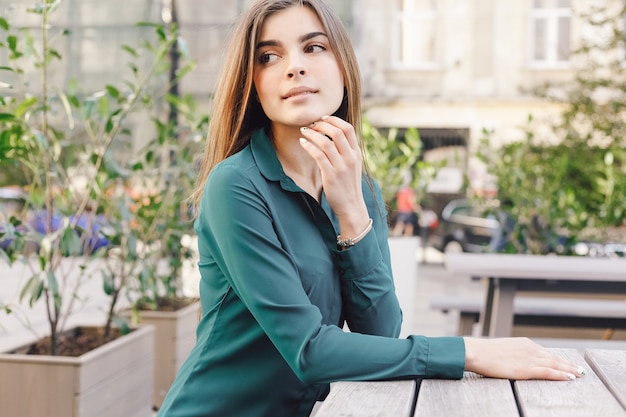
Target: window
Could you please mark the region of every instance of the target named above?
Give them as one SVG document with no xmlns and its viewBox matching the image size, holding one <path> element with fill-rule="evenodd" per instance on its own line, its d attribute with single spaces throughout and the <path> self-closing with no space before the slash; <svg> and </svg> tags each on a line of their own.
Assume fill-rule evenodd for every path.
<svg viewBox="0 0 626 417">
<path fill-rule="evenodd" d="M 394 0 L 394 5 L 392 23 L 392 61 L 396 66 L 407 67 L 431 67 L 436 65 L 436 50 L 437 42 L 436 37 L 437 17 L 436 0 Z"/>
<path fill-rule="evenodd" d="M 532 0 L 532 6 L 530 16 L 530 63 L 535 66 L 554 67 L 568 64 L 570 56 L 570 38 L 571 0 Z"/>
</svg>

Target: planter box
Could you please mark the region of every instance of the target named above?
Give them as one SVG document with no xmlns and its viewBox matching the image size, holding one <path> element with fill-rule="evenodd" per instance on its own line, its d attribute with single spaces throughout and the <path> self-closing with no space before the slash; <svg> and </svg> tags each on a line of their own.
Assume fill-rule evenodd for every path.
<svg viewBox="0 0 626 417">
<path fill-rule="evenodd" d="M 155 327 L 154 366 L 154 385 L 153 404 L 158 410 L 177 372 L 195 344 L 196 338 L 196 329 L 198 321 L 199 302 L 195 302 L 179 310 L 171 312 L 163 311 L 140 311 L 139 316 L 141 325 L 148 324 Z"/>
<path fill-rule="evenodd" d="M 153 326 L 141 326 L 130 333 L 78 357 L 65 357 L 11 353 L 0 353 L 0 416 L 39 417 L 150 417 L 152 406 L 151 402 L 153 366 L 154 330 Z"/>
<path fill-rule="evenodd" d="M 418 241 L 417 237 L 390 237 L 388 240 L 390 252 L 392 269 L 397 296 L 401 307 L 404 313 L 400 337 L 403 338 L 415 333 L 413 326 L 413 322 L 417 290 L 416 290 L 418 270 L 417 252 L 418 248 Z"/>
</svg>

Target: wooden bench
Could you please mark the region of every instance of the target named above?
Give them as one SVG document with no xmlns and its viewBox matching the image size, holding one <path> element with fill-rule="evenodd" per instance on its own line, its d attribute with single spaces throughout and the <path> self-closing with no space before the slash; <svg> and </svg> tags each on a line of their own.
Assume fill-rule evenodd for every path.
<svg viewBox="0 0 626 417">
<path fill-rule="evenodd" d="M 491 254 L 459 253 L 447 255 L 445 260 L 446 268 L 453 276 L 477 277 L 486 284 L 479 322 L 480 334 L 486 336 L 512 336 L 513 332 L 515 312 L 514 300 L 521 296 L 576 298 L 597 299 L 602 298 L 624 301 L 626 297 L 626 258 L 598 258 L 574 256 L 556 256 L 513 254 Z M 587 305 L 582 303 L 565 309 L 566 323 L 581 326 L 585 325 L 581 319 L 578 323 L 572 323 L 568 320 L 571 315 L 582 317 L 600 317 L 595 326 L 619 326 L 619 321 L 610 324 L 610 320 L 616 317 L 611 313 L 605 315 L 599 302 L 592 306 L 590 313 L 577 313 Z M 569 328 L 544 327 L 534 327 L 541 332 L 551 331 L 560 332 Z M 598 332 L 598 327 L 576 330 Z M 594 314 L 598 309 L 601 314 Z M 555 316 L 551 312 L 548 316 Z"/>
<path fill-rule="evenodd" d="M 573 298 L 541 297 L 535 297 L 517 296 L 514 301 L 514 325 L 565 327 L 611 329 L 626 329 L 626 300 Z M 445 313 L 452 311 L 459 311 L 458 335 L 472 335 L 474 324 L 479 321 L 484 300 L 477 296 L 468 296 L 443 295 L 431 297 L 430 302 L 431 309 L 439 310 Z"/>
</svg>

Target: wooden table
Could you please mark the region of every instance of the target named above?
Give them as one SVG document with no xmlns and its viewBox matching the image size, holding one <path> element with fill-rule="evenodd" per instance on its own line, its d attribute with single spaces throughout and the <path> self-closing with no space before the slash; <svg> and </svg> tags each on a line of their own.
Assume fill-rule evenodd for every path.
<svg viewBox="0 0 626 417">
<path fill-rule="evenodd" d="M 446 268 L 454 275 L 460 275 L 486 279 L 488 283 L 481 315 L 482 336 L 508 336 L 512 335 L 513 319 L 513 303 L 517 292 L 551 293 L 567 293 L 577 296 L 586 296 L 604 294 L 612 296 L 622 295 L 626 298 L 626 258 L 597 258 L 566 256 L 483 254 L 460 253 L 446 255 Z"/>
<path fill-rule="evenodd" d="M 397 381 L 359 382 L 340 382 L 332 384 L 330 394 L 314 417 L 462 417 L 467 416 L 498 417 L 626 417 L 626 350 L 586 350 L 584 356 L 574 349 L 552 349 L 559 355 L 571 360 L 585 368 L 586 376 L 572 381 L 515 381 L 487 378 L 467 372 L 462 380 L 436 380 L 432 379 Z"/>
</svg>

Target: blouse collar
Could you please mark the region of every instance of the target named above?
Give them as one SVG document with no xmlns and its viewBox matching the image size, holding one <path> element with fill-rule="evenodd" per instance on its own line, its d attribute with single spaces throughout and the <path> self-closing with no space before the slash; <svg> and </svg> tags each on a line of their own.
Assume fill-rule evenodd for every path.
<svg viewBox="0 0 626 417">
<path fill-rule="evenodd" d="M 291 178 L 286 175 L 278 158 L 274 147 L 269 137 L 263 128 L 261 128 L 253 132 L 250 142 L 251 151 L 260 172 L 268 181 L 279 181 L 282 188 L 288 191 L 300 192 L 303 191 Z"/>
</svg>

